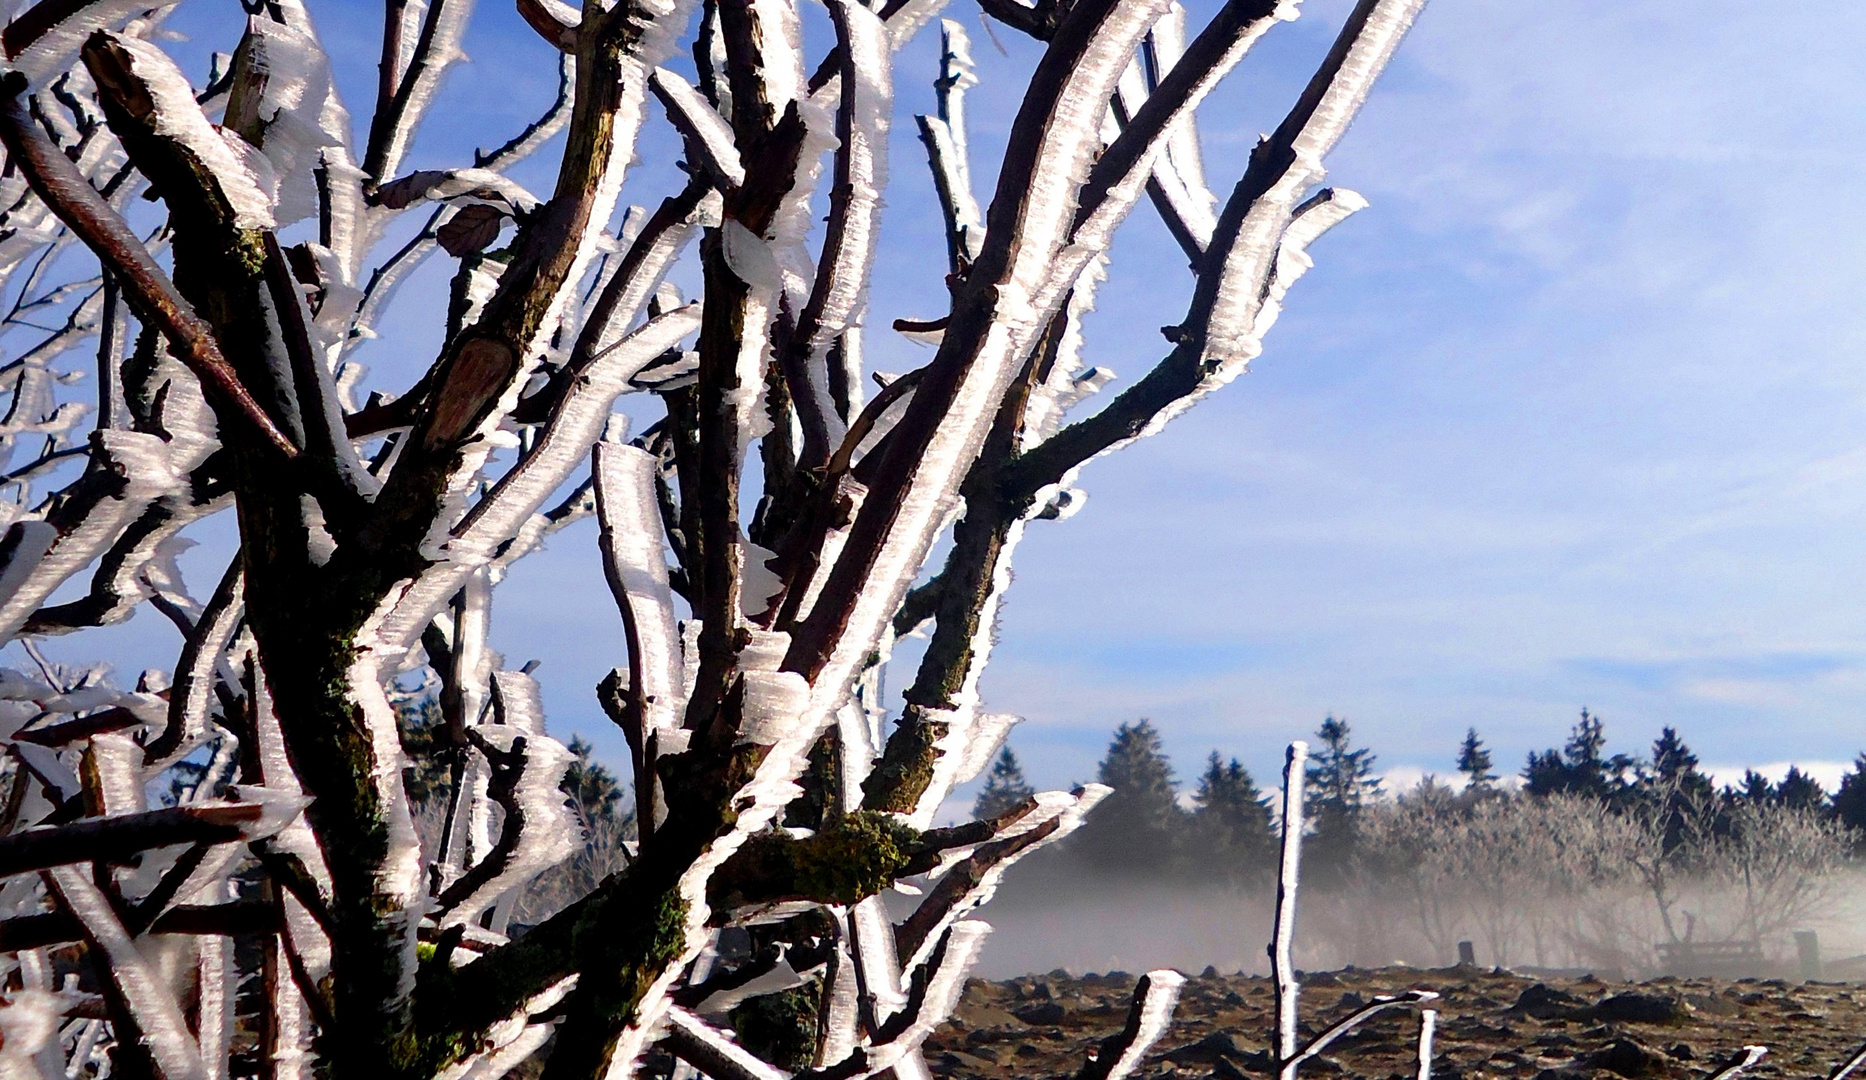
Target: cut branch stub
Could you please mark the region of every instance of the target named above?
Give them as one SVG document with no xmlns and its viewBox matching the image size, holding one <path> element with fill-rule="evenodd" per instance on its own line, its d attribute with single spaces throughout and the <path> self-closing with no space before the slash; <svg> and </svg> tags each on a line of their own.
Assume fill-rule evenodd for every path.
<svg viewBox="0 0 1866 1080">
<path fill-rule="evenodd" d="M 0 136 L 12 161 L 25 174 L 34 191 L 77 233 L 123 284 L 125 298 L 141 322 L 159 328 L 175 352 L 223 404 L 253 427 L 265 442 L 291 457 L 298 451 L 254 400 L 222 355 L 209 326 L 199 318 L 156 263 L 138 237 L 34 121 L 24 99 L 28 81 L 16 71 L 0 78 Z"/>
</svg>

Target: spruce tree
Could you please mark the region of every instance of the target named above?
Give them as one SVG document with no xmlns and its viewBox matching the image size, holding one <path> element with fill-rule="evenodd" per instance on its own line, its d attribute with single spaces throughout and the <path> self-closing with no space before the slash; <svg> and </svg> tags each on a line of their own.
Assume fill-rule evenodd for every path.
<svg viewBox="0 0 1866 1080">
<path fill-rule="evenodd" d="M 1149 720 L 1142 719 L 1133 724 L 1121 723 L 1099 768 L 1098 780 L 1113 791 L 1089 816 L 1073 847 L 1088 861 L 1116 871 L 1156 873 L 1172 865 L 1183 843 L 1187 814 L 1179 807 L 1172 767 L 1165 756 L 1159 733 Z"/>
<path fill-rule="evenodd" d="M 1482 792 L 1491 790 L 1497 778 L 1492 771 L 1493 761 L 1491 753 L 1483 744 L 1474 727 L 1468 729 L 1460 748 L 1457 760 L 1457 768 L 1467 779 L 1467 791 Z"/>
<path fill-rule="evenodd" d="M 1373 777 L 1374 753 L 1368 748 L 1356 748 L 1352 745 L 1350 723 L 1344 718 L 1337 719 L 1331 715 L 1324 720 L 1317 733 L 1317 744 L 1311 754 L 1306 772 L 1307 785 L 1305 807 L 1307 814 L 1317 822 L 1331 815 L 1351 815 L 1359 810 L 1378 788 L 1378 781 Z"/>
<path fill-rule="evenodd" d="M 1669 853 L 1687 844 L 1694 827 L 1705 824 L 1704 816 L 1716 813 L 1713 783 L 1699 768 L 1699 760 L 1672 726 L 1665 726 L 1654 743 L 1650 773 L 1639 784 L 1641 796 L 1651 802 L 1663 823 L 1665 850 Z"/>
<path fill-rule="evenodd" d="M 1765 804 L 1773 800 L 1773 787 L 1766 777 L 1752 769 L 1746 769 L 1738 788 L 1732 792 L 1732 796 L 1756 804 Z"/>
<path fill-rule="evenodd" d="M 997 757 L 973 807 L 973 817 L 981 819 L 991 818 L 1016 806 L 1033 795 L 1035 791 L 1027 781 L 1012 750 L 1006 745 Z"/>
<path fill-rule="evenodd" d="M 1809 810 L 1821 808 L 1826 803 L 1826 794 L 1821 784 L 1813 777 L 1803 772 L 1792 764 L 1782 780 L 1775 785 L 1772 795 L 1775 802 L 1791 809 Z"/>
<path fill-rule="evenodd" d="M 1328 881 L 1345 869 L 1354 849 L 1361 810 L 1378 790 L 1378 781 L 1373 775 L 1374 755 L 1370 749 L 1353 747 L 1349 721 L 1330 715 L 1321 724 L 1306 772 L 1305 811 L 1313 830 L 1304 865 L 1314 867 L 1320 880 Z"/>
<path fill-rule="evenodd" d="M 632 808 L 625 798 L 626 790 L 620 780 L 605 766 L 593 760 L 593 745 L 576 735 L 566 746 L 573 758 L 566 768 L 560 785 L 591 829 L 620 827 L 632 815 Z"/>
<path fill-rule="evenodd" d="M 1634 759 L 1622 753 L 1608 757 L 1605 753 L 1604 721 L 1584 707 L 1579 718 L 1562 750 L 1550 749 L 1541 753 L 1531 752 L 1523 774 L 1526 792 L 1535 795 L 1566 793 L 1607 800 L 1623 795 L 1630 786 L 1629 777 L 1638 764 Z"/>
<path fill-rule="evenodd" d="M 1674 727 L 1666 726 L 1654 743 L 1651 767 L 1653 778 L 1695 791 L 1708 788 L 1711 782 L 1699 769 L 1699 759 L 1684 742 Z"/>
<path fill-rule="evenodd" d="M 1199 853 L 1213 869 L 1234 884 L 1263 877 L 1271 867 L 1276 846 L 1269 800 L 1257 786 L 1250 774 L 1235 757 L 1227 763 L 1213 750 L 1194 797 L 1193 825 Z"/>
<path fill-rule="evenodd" d="M 1866 844 L 1866 752 L 1856 757 L 1852 770 L 1843 776 L 1831 802 L 1832 811 L 1840 822 L 1853 831 L 1853 837 L 1856 845 Z"/>
</svg>

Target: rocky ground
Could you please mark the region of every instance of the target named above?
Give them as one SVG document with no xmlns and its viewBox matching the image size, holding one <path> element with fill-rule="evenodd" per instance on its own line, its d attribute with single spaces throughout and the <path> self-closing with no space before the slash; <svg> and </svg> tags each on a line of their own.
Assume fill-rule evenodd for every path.
<svg viewBox="0 0 1866 1080">
<path fill-rule="evenodd" d="M 1765 1045 L 1770 1053 L 1746 1077 L 1826 1078 L 1866 1042 L 1866 987 L 1854 984 L 1666 978 L 1642 983 L 1610 983 L 1590 978 L 1540 980 L 1500 970 L 1386 968 L 1307 974 L 1304 983 L 1302 1016 L 1305 1039 L 1356 1010 L 1376 995 L 1423 988 L 1440 993 L 1434 1076 L 1440 1080 L 1682 1080 L 1706 1077 L 1748 1044 Z M 938 1078 L 1042 1078 L 1074 1076 L 1097 1041 L 1123 1026 L 1136 977 L 1122 973 L 1076 978 L 1062 972 L 998 982 L 972 981 L 955 1019 L 929 1042 L 926 1059 Z M 1186 983 L 1172 1027 L 1155 1046 L 1137 1076 L 1253 1080 L 1272 1071 L 1265 1051 L 1273 1023 L 1269 980 L 1221 975 L 1211 969 Z M 1302 1067 L 1302 1076 L 1411 1079 L 1417 1075 L 1418 1015 L 1405 1011 L 1377 1017 Z"/>
</svg>

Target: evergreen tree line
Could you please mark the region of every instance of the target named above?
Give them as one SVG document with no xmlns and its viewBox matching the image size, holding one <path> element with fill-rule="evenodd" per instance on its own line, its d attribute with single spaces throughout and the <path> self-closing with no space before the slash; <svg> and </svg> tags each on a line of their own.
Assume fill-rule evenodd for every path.
<svg viewBox="0 0 1866 1080">
<path fill-rule="evenodd" d="M 1756 808 L 1781 808 L 1836 827 L 1857 853 L 1866 850 L 1866 753 L 1861 753 L 1834 793 L 1796 767 L 1775 783 L 1751 769 L 1739 783 L 1718 788 L 1674 728 L 1664 727 L 1647 758 L 1608 753 L 1602 718 L 1584 709 L 1563 746 L 1529 753 L 1517 784 L 1505 784 L 1494 770 L 1494 757 L 1474 728 L 1467 731 L 1456 751 L 1456 768 L 1463 781 L 1456 791 L 1430 777 L 1408 802 L 1430 804 L 1439 815 L 1465 815 L 1485 800 L 1518 799 L 1545 806 L 1551 801 L 1595 807 L 1611 815 L 1657 822 L 1664 853 L 1681 868 L 1693 864 L 1705 846 L 1727 841 Z M 1264 789 L 1239 761 L 1212 751 L 1186 799 L 1154 725 L 1143 719 L 1117 727 L 1096 778 L 1114 790 L 1073 837 L 1059 847 L 1048 863 L 1152 880 L 1175 879 L 1250 888 L 1273 880 L 1277 859 L 1276 777 Z M 1394 858 L 1391 852 L 1367 851 L 1369 843 L 1385 843 L 1391 830 L 1370 828 L 1370 813 L 1384 804 L 1373 751 L 1355 744 L 1348 720 L 1330 715 L 1315 732 L 1306 773 L 1304 879 L 1324 887 Z M 1012 749 L 1006 746 L 995 761 L 973 809 L 980 815 L 1001 811 L 1033 792 Z"/>
</svg>

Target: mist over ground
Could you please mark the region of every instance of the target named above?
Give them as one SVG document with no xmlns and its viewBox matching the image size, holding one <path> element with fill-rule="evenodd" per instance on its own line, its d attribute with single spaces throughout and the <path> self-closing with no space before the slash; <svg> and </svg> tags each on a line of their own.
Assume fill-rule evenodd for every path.
<svg viewBox="0 0 1866 1080">
<path fill-rule="evenodd" d="M 1707 773 L 1676 729 L 1664 728 L 1645 755 L 1608 754 L 1605 721 L 1584 711 L 1561 747 L 1532 754 L 1519 774 L 1502 777 L 1476 730 L 1465 733 L 1452 783 L 1424 776 L 1403 789 L 1383 787 L 1372 748 L 1358 745 L 1347 721 L 1327 718 L 1302 769 L 1304 828 L 1296 957 L 1304 968 L 1452 965 L 1467 941 L 1476 965 L 1572 975 L 1866 978 L 1866 756 L 1831 786 L 1793 767 L 1772 778 L 1752 769 L 1722 784 Z M 1154 725 L 1143 720 L 1116 729 L 1096 778 L 1113 790 L 1078 833 L 1016 867 L 985 915 L 998 929 L 982 959 L 988 978 L 1061 968 L 1075 974 L 1172 968 L 1265 974 L 1279 855 L 1278 780 L 1262 785 L 1238 762 L 1212 754 L 1191 782 L 1182 786 Z M 972 809 L 982 816 L 1029 795 L 1014 750 L 1001 753 Z"/>
<path fill-rule="evenodd" d="M 1226 974 L 1267 975 L 1274 892 L 1265 888 L 1238 892 L 1216 887 L 1101 879 L 1085 874 L 1072 882 L 1047 882 L 1032 888 L 1013 882 L 981 914 L 997 929 L 984 950 L 977 975 L 994 980 L 1061 968 L 1073 975 L 1119 971 L 1134 973 L 1165 967 L 1196 973 L 1209 965 Z M 1297 964 L 1306 971 L 1381 966 L 1445 967 L 1457 962 L 1456 945 L 1448 952 L 1424 937 L 1406 904 L 1308 894 L 1297 923 Z M 1833 902 L 1796 927 L 1816 932 L 1831 977 L 1857 979 L 1865 971 L 1834 964 L 1865 953 L 1866 876 L 1853 869 L 1832 878 Z M 1474 942 L 1480 966 L 1582 968 L 1602 978 L 1634 978 L 1665 973 L 1654 955 L 1651 968 L 1627 970 L 1576 964 L 1580 957 L 1565 947 L 1548 954 L 1553 963 L 1539 966 L 1528 956 L 1501 965 L 1488 946 Z M 1793 936 L 1784 933 L 1760 964 L 1730 966 L 1730 977 L 1792 977 L 1798 974 Z M 1642 925 L 1606 942 L 1613 949 L 1651 954 L 1656 940 Z M 1523 913 L 1551 920 L 1568 905 L 1554 898 L 1525 896 Z M 1622 898 L 1600 898 L 1598 907 L 1581 910 L 1582 922 L 1611 915 Z M 1728 898 L 1707 897 L 1712 916 Z"/>
</svg>

